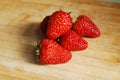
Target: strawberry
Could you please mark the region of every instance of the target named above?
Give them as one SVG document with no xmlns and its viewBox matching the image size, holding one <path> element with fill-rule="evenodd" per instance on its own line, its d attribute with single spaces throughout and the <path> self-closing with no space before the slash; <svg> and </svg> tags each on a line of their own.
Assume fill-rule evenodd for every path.
<svg viewBox="0 0 120 80">
<path fill-rule="evenodd" d="M 61 46 L 62 46 L 67 49 L 70 50 L 83 50 L 87 48 L 88 46 L 88 45 L 87 41 L 86 41 L 78 35 L 75 31 L 71 30 L 70 30 L 62 36 L 60 42 Z"/>
<path fill-rule="evenodd" d="M 40 25 L 40 29 L 43 34 L 45 35 L 46 34 L 48 23 L 48 19 L 49 21 L 50 16 L 46 16 L 43 20 Z"/>
<path fill-rule="evenodd" d="M 72 26 L 72 19 L 70 15 L 69 14 L 69 13 L 61 11 L 57 11 L 53 13 L 50 18 L 48 22 L 48 26 L 46 34 L 49 39 L 55 39 L 61 36 L 69 30 Z"/>
<path fill-rule="evenodd" d="M 54 40 L 46 39 L 42 39 L 41 42 L 40 47 L 41 45 L 40 49 L 39 58 L 41 62 L 41 63 L 46 64 L 57 64 L 64 63 L 68 62 L 71 58 L 72 56 L 70 52 L 62 47 L 56 42 Z M 39 52 L 38 50 L 37 52 Z"/>
<path fill-rule="evenodd" d="M 100 31 L 96 25 L 94 24 L 90 18 L 84 15 L 81 15 L 75 23 L 73 29 L 81 36 L 85 36 L 93 38 L 101 36 L 100 35 Z"/>
</svg>

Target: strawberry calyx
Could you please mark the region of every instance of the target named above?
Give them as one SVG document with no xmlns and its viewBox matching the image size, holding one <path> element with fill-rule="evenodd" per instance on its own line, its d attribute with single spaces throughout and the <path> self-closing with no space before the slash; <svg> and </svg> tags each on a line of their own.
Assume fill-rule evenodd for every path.
<svg viewBox="0 0 120 80">
<path fill-rule="evenodd" d="M 40 40 L 37 41 L 36 51 L 35 49 L 36 55 L 38 55 L 40 54 Z"/>
<path fill-rule="evenodd" d="M 36 47 L 35 51 L 36 55 L 36 61 L 39 62 L 40 62 L 39 58 L 40 50 L 40 40 L 39 40 L 35 43 L 37 44 Z"/>
<path fill-rule="evenodd" d="M 71 14 L 73 12 L 68 12 L 68 14 Z"/>
<path fill-rule="evenodd" d="M 69 14 L 73 13 L 71 12 L 71 11 L 67 13 Z M 58 10 L 62 11 L 64 10 L 60 9 Z"/>
</svg>

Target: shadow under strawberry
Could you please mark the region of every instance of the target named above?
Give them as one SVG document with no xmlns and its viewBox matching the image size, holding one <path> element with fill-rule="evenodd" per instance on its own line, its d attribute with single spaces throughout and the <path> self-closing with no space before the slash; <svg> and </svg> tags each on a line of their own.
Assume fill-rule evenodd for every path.
<svg viewBox="0 0 120 80">
<path fill-rule="evenodd" d="M 40 64 L 37 60 L 36 51 L 35 53 L 36 47 L 36 43 L 37 41 L 42 39 L 44 37 L 40 30 L 40 23 L 31 23 L 24 26 L 26 27 L 24 33 L 23 31 L 23 36 L 27 37 L 24 39 L 26 39 L 25 42 L 26 40 L 28 44 L 24 45 L 25 46 L 22 51 L 23 51 L 22 54 L 23 57 L 24 55 L 24 60 L 30 63 L 35 64 Z"/>
</svg>

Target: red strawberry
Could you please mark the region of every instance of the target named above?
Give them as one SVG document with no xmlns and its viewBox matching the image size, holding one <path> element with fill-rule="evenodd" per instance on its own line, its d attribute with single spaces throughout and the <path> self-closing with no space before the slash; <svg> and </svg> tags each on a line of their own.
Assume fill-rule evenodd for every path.
<svg viewBox="0 0 120 80">
<path fill-rule="evenodd" d="M 81 36 L 85 36 L 95 38 L 95 37 L 99 37 L 100 35 L 100 31 L 96 25 L 94 24 L 90 18 L 84 15 L 81 15 L 75 23 L 73 29 Z"/>
<path fill-rule="evenodd" d="M 72 56 L 70 52 L 62 47 L 56 42 L 53 40 L 46 39 L 42 39 L 41 43 L 40 54 L 39 53 L 39 58 L 41 62 L 41 63 L 46 64 L 57 64 L 64 63 L 68 62 L 71 58 Z"/>
<path fill-rule="evenodd" d="M 47 33 L 46 33 L 48 38 L 51 39 L 55 39 L 61 36 L 69 30 L 70 30 L 70 29 L 72 26 L 72 19 L 70 15 L 69 14 L 69 13 L 61 11 L 57 11 L 53 13 L 50 18 L 48 22 L 48 24 Z"/>
<path fill-rule="evenodd" d="M 69 31 L 63 35 L 60 41 L 61 46 L 62 46 L 67 49 L 70 50 L 83 50 L 87 48 L 88 46 L 88 45 L 87 41 L 86 41 L 78 35 L 75 31 L 71 30 Z"/>
<path fill-rule="evenodd" d="M 50 16 L 46 16 L 43 20 L 40 25 L 40 29 L 43 34 L 46 34 L 48 23 L 48 19 L 49 21 Z"/>
</svg>

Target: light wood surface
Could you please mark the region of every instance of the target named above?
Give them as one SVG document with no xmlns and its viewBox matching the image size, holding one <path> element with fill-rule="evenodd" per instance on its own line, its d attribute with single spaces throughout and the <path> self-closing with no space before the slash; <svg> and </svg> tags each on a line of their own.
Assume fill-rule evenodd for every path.
<svg viewBox="0 0 120 80">
<path fill-rule="evenodd" d="M 83 0 L 0 0 L 0 80 L 120 80 L 120 4 L 118 3 L 111 3 L 99 1 L 91 0 L 93 1 Z M 37 32 L 39 28 L 39 25 L 43 18 L 48 15 L 59 9 L 61 9 L 65 11 L 72 11 L 71 16 L 73 17 L 73 21 L 75 21 L 77 17 L 81 14 L 84 14 L 90 17 L 97 25 L 100 29 L 102 34 L 101 33 L 101 37 L 93 39 L 89 38 L 84 38 L 88 41 L 89 45 L 89 46 L 86 50 L 82 51 L 78 51 L 70 52 L 74 55 L 73 56 L 69 63 L 64 64 L 54 65 L 41 65 L 36 62 L 36 58 L 34 54 L 34 50 L 36 43 L 36 39 L 37 41 L 40 37 L 40 36 Z"/>
</svg>

